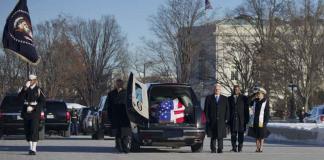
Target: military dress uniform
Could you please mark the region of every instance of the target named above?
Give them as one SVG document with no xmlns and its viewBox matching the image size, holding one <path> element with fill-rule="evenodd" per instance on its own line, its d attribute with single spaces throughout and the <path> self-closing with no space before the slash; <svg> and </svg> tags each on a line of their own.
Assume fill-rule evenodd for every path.
<svg viewBox="0 0 324 160">
<path fill-rule="evenodd" d="M 24 120 L 24 128 L 26 139 L 30 144 L 30 148 L 29 153 L 31 154 L 35 154 L 36 152 L 36 146 L 39 139 L 39 125 L 41 112 L 45 103 L 45 97 L 40 87 L 35 84 L 29 87 L 25 86 L 23 88 L 19 93 L 19 97 L 23 99 L 24 101 L 23 109 L 22 110 L 21 115 Z"/>
</svg>

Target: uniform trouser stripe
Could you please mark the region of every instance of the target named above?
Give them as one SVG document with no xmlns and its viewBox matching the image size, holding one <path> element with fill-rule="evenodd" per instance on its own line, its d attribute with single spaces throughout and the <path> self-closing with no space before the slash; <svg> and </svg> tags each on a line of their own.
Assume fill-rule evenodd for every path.
<svg viewBox="0 0 324 160">
<path fill-rule="evenodd" d="M 28 120 L 24 120 L 24 127 L 26 139 L 28 141 L 37 142 L 39 138 L 39 119 L 26 119 Z"/>
</svg>

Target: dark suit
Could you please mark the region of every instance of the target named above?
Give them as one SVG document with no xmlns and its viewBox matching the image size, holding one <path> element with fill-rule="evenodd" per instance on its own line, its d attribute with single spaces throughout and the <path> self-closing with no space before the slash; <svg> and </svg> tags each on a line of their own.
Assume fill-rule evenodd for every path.
<svg viewBox="0 0 324 160">
<path fill-rule="evenodd" d="M 240 152 L 241 150 L 243 145 L 244 137 L 244 132 L 246 129 L 246 124 L 248 123 L 249 119 L 249 114 L 248 99 L 246 96 L 239 94 L 235 100 L 235 98 L 234 94 L 228 98 L 229 104 L 229 106 L 230 118 L 228 123 L 230 127 L 231 133 L 231 139 L 233 150 L 236 151 L 236 147 L 237 147 L 236 143 L 238 138 L 238 148 Z"/>
<path fill-rule="evenodd" d="M 206 115 L 207 125 L 207 135 L 211 137 L 211 142 L 210 146 L 213 153 L 216 149 L 215 144 L 216 146 L 216 138 L 218 142 L 218 150 L 222 150 L 223 148 L 223 140 L 226 136 L 226 122 L 228 121 L 229 117 L 228 104 L 228 100 L 226 96 L 220 95 L 217 103 L 216 98 L 214 94 L 206 97 L 205 102 L 204 110 Z"/>
<path fill-rule="evenodd" d="M 121 90 L 119 93 L 116 89 L 108 93 L 108 117 L 112 124 L 113 134 L 115 134 L 115 138 L 116 148 L 120 151 L 128 152 L 127 143 L 128 145 L 128 136 L 131 134 L 130 123 L 129 119 L 127 115 L 125 102 L 126 100 L 126 90 Z"/>
</svg>

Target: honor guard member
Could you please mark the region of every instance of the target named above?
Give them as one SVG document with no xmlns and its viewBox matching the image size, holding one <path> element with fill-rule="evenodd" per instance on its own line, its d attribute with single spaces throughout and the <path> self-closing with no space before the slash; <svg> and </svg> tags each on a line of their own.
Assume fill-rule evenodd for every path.
<svg viewBox="0 0 324 160">
<path fill-rule="evenodd" d="M 37 84 L 37 76 L 33 75 L 29 75 L 29 80 L 19 93 L 19 97 L 23 99 L 24 103 L 21 115 L 24 120 L 24 127 L 26 139 L 30 146 L 29 153 L 29 155 L 36 155 L 36 149 L 37 143 L 39 139 L 39 129 L 40 115 L 42 110 L 45 103 L 45 97 L 41 89 Z"/>
</svg>

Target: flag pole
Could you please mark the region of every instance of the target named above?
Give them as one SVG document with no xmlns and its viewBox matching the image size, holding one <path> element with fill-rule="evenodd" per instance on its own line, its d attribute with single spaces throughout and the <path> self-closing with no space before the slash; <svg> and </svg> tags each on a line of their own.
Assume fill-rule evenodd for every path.
<svg viewBox="0 0 324 160">
<path fill-rule="evenodd" d="M 30 70 L 30 66 L 29 63 L 25 63 L 27 64 L 27 79 L 29 76 Z"/>
</svg>

